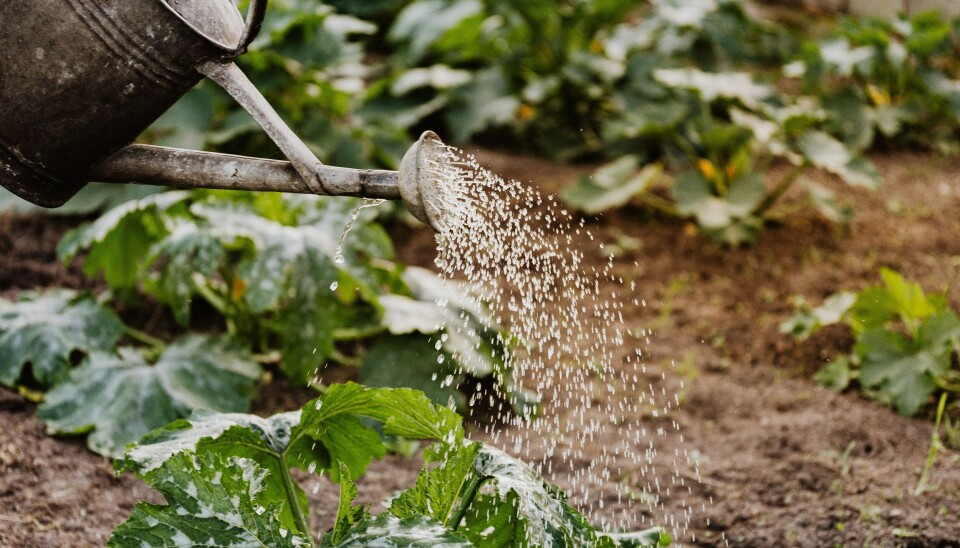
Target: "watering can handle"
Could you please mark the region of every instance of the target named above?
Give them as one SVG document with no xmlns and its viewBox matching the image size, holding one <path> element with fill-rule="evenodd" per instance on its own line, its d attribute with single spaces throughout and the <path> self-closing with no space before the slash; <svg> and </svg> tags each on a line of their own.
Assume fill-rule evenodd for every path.
<svg viewBox="0 0 960 548">
<path fill-rule="evenodd" d="M 267 7 L 267 0 L 251 0 L 247 11 L 245 29 L 237 48 L 234 53 L 235 56 L 245 53 L 251 42 L 255 39 L 261 28 L 265 15 Z"/>
</svg>

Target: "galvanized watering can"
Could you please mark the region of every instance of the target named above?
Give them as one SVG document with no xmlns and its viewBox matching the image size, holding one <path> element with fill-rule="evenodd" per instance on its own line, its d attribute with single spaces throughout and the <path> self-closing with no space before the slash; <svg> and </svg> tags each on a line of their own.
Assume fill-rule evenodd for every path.
<svg viewBox="0 0 960 548">
<path fill-rule="evenodd" d="M 266 0 L 252 0 L 245 21 L 231 0 L 3 0 L 0 6 L 0 184 L 30 202 L 47 207 L 59 207 L 91 180 L 122 183 L 135 182 L 184 188 L 197 187 L 260 190 L 401 199 L 419 219 L 435 226 L 441 209 L 436 192 L 436 167 L 444 145 L 434 133 L 426 132 L 405 155 L 399 172 L 349 169 L 322 165 L 308 147 L 287 127 L 233 61 L 256 36 L 266 11 Z M 135 138 L 205 76 L 221 86 L 248 111 L 286 155 L 289 162 L 132 144 Z"/>
</svg>

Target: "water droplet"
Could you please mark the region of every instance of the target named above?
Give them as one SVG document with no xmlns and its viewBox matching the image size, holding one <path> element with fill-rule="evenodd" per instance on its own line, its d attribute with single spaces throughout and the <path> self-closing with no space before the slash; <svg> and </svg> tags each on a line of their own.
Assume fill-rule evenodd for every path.
<svg viewBox="0 0 960 548">
<path fill-rule="evenodd" d="M 339 285 L 338 282 L 334 281 L 336 282 L 331 283 L 330 288 L 331 291 L 336 291 Z"/>
</svg>

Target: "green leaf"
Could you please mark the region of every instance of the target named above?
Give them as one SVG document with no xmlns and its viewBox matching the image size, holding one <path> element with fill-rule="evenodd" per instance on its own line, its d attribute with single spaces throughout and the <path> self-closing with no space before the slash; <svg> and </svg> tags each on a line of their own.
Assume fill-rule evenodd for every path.
<svg viewBox="0 0 960 548">
<path fill-rule="evenodd" d="M 0 299 L 0 384 L 11 386 L 20 379 L 26 366 L 30 365 L 33 378 L 43 386 L 49 386 L 65 376 L 70 369 L 74 351 L 90 355 L 90 352 L 111 350 L 120 338 L 123 328 L 121 321 L 114 313 L 102 307 L 88 296 L 64 290 L 55 290 L 43 293 L 24 293 L 16 303 Z"/>
<path fill-rule="evenodd" d="M 495 448 L 484 446 L 475 460 L 474 467 L 479 476 L 493 479 L 495 491 L 503 500 L 509 500 L 510 491 L 516 494 L 516 518 L 524 521 L 525 545 L 582 546 L 593 546 L 597 541 L 596 532 L 575 509 L 570 506 L 559 489 L 546 483 L 534 470 L 524 463 Z"/>
<path fill-rule="evenodd" d="M 389 510 L 395 516 L 405 519 L 421 515 L 427 515 L 455 529 L 459 524 L 450 522 L 459 504 L 471 504 L 470 500 L 461 499 L 473 493 L 463 493 L 464 487 L 472 481 L 477 481 L 474 464 L 483 444 L 475 442 L 459 446 L 449 446 L 443 445 L 427 453 L 425 466 L 418 475 L 415 486 L 402 492 L 392 500 Z M 432 468 L 430 463 L 440 463 Z"/>
<path fill-rule="evenodd" d="M 231 341 L 203 336 L 188 336 L 167 347 L 155 364 L 150 365 L 138 351 L 122 347 L 117 355 L 100 352 L 92 353 L 81 367 L 74 369 L 66 379 L 49 392 L 37 412 L 50 434 L 82 434 L 91 432 L 86 443 L 91 450 L 104 455 L 120 457 L 127 444 L 138 440 L 151 430 L 160 427 L 197 409 L 220 411 L 245 411 L 249 407 L 260 372 L 260 367 Z"/>
<path fill-rule="evenodd" d="M 464 524 L 458 530 L 466 536 L 477 546 L 501 547 L 510 547 L 523 544 L 522 540 L 526 538 L 527 521 L 516 514 L 520 504 L 519 495 L 513 490 L 507 492 L 505 496 L 495 493 L 490 495 L 478 494 L 472 502 L 464 519 Z"/>
<path fill-rule="evenodd" d="M 165 231 L 156 216 L 186 200 L 191 196 L 188 192 L 166 192 L 122 204 L 112 209 L 93 222 L 67 233 L 57 246 L 57 254 L 64 262 L 72 259 L 83 249 L 88 249 L 83 268 L 86 275 L 92 278 L 102 273 L 108 285 L 115 290 L 130 291 L 135 288 L 152 242 Z"/>
<path fill-rule="evenodd" d="M 770 86 L 757 83 L 750 73 L 740 72 L 708 73 L 696 68 L 681 68 L 677 69 L 659 69 L 653 72 L 656 80 L 669 87 L 692 90 L 697 92 L 704 101 L 709 103 L 719 99 L 730 99 L 737 100 L 745 106 L 752 107 L 759 106 L 763 100 L 773 95 L 774 91 Z"/>
<path fill-rule="evenodd" d="M 340 489 L 339 502 L 333 530 L 323 537 L 323 545 L 339 543 L 349 533 L 350 529 L 369 517 L 369 513 L 366 508 L 353 506 L 353 501 L 358 493 L 356 484 L 350 479 L 352 475 L 347 467 L 340 461 L 338 465 L 340 480 Z"/>
<path fill-rule="evenodd" d="M 349 530 L 337 544 L 322 543 L 324 547 L 339 548 L 366 546 L 374 546 L 386 548 L 469 548 L 475 546 L 468 539 L 459 533 L 443 526 L 443 524 L 430 517 L 419 516 L 401 520 L 395 516 L 386 513 L 374 518 L 368 518 Z"/>
<path fill-rule="evenodd" d="M 828 134 L 821 131 L 811 130 L 801 135 L 797 140 L 797 146 L 803 156 L 813 165 L 836 175 L 851 185 L 874 189 L 878 187 L 880 181 L 880 177 L 875 168 L 869 161 L 861 157 L 856 157 L 844 144 Z"/>
<path fill-rule="evenodd" d="M 379 338 L 373 346 L 365 352 L 360 372 L 360 381 L 365 385 L 377 387 L 401 387 L 412 388 L 423 391 L 435 404 L 448 405 L 452 402 L 457 407 L 461 407 L 465 404 L 464 396 L 457 390 L 462 378 L 452 365 L 453 361 L 447 353 L 438 352 L 429 338 L 416 334 L 400 336 L 386 336 Z"/>
<path fill-rule="evenodd" d="M 880 273 L 884 283 L 882 287 L 869 288 L 860 292 L 851 310 L 851 324 L 856 331 L 861 332 L 883 328 L 896 317 L 900 318 L 911 334 L 915 331 L 920 321 L 946 309 L 945 303 L 929 297 L 925 294 L 919 284 L 909 282 L 898 273 L 883 267 Z"/>
<path fill-rule="evenodd" d="M 840 355 L 831 361 L 817 372 L 812 378 L 813 381 L 833 391 L 838 393 L 842 392 L 848 388 L 854 376 L 848 356 Z"/>
<path fill-rule="evenodd" d="M 780 332 L 792 335 L 795 339 L 803 340 L 822 327 L 840 322 L 844 319 L 857 300 L 857 294 L 850 292 L 842 292 L 829 296 L 819 307 L 811 308 L 801 296 L 796 298 L 796 311 L 794 315 L 780 326 Z"/>
<path fill-rule="evenodd" d="M 158 505 L 141 502 L 136 505 L 130 518 L 115 530 L 107 545 L 112 547 L 135 546 L 152 546 L 283 547 L 309 546 L 313 541 L 297 534 L 292 521 L 283 518 L 279 510 L 280 504 L 263 489 L 271 474 L 254 460 L 240 457 L 223 458 L 218 455 L 183 452 L 169 459 L 160 468 L 145 476 L 146 481 L 162 494 L 168 504 Z"/>
<path fill-rule="evenodd" d="M 953 349 L 951 342 L 960 338 L 960 321 L 952 311 L 946 311 L 937 315 L 929 317 L 920 324 L 915 339 L 911 340 L 895 332 L 881 330 L 867 331 L 861 335 L 854 349 L 861 361 L 860 372 L 860 381 L 865 387 L 877 390 L 880 397 L 892 403 L 900 413 L 906 416 L 913 416 L 928 401 L 930 396 L 937 388 L 937 380 L 947 373 L 951 367 L 950 356 Z"/>
<path fill-rule="evenodd" d="M 763 183 L 759 176 L 751 173 L 735 180 L 726 196 L 716 196 L 711 185 L 700 172 L 688 171 L 681 175 L 672 188 L 672 193 L 679 212 L 685 215 L 692 215 L 706 234 L 715 240 L 733 245 L 755 241 L 764 222 L 752 212 L 763 199 L 765 190 Z"/>
<path fill-rule="evenodd" d="M 818 212 L 830 221 L 843 224 L 849 223 L 853 218 L 853 210 L 850 206 L 839 201 L 835 193 L 828 189 L 820 185 L 813 183 L 808 183 L 806 187 L 808 197 Z"/>
<path fill-rule="evenodd" d="M 634 172 L 638 162 L 635 156 L 627 156 L 598 170 L 593 177 L 581 177 L 577 184 L 567 188 L 560 195 L 565 203 L 587 214 L 592 214 L 626 205 L 631 199 L 647 190 L 662 173 L 662 167 L 658 164 L 647 165 L 638 173 Z M 628 165 L 633 168 L 622 174 L 622 168 Z"/>
</svg>

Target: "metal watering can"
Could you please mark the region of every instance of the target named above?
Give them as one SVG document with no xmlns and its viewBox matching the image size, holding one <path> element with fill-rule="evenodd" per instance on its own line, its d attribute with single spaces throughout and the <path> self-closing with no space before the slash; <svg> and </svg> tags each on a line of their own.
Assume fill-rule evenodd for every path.
<svg viewBox="0 0 960 548">
<path fill-rule="evenodd" d="M 245 21 L 231 0 L 3 0 L 0 9 L 0 184 L 27 201 L 46 207 L 59 207 L 90 181 L 155 184 L 181 188 L 195 187 L 341 195 L 402 200 L 416 217 L 436 228 L 441 212 L 434 169 L 441 158 L 444 145 L 436 135 L 428 131 L 406 152 L 398 172 L 324 166 L 283 121 L 233 62 L 256 36 L 265 15 L 267 0 L 252 0 Z M 218 84 L 246 109 L 284 153 L 289 162 L 151 146 L 129 144 L 205 75 Z"/>
</svg>

